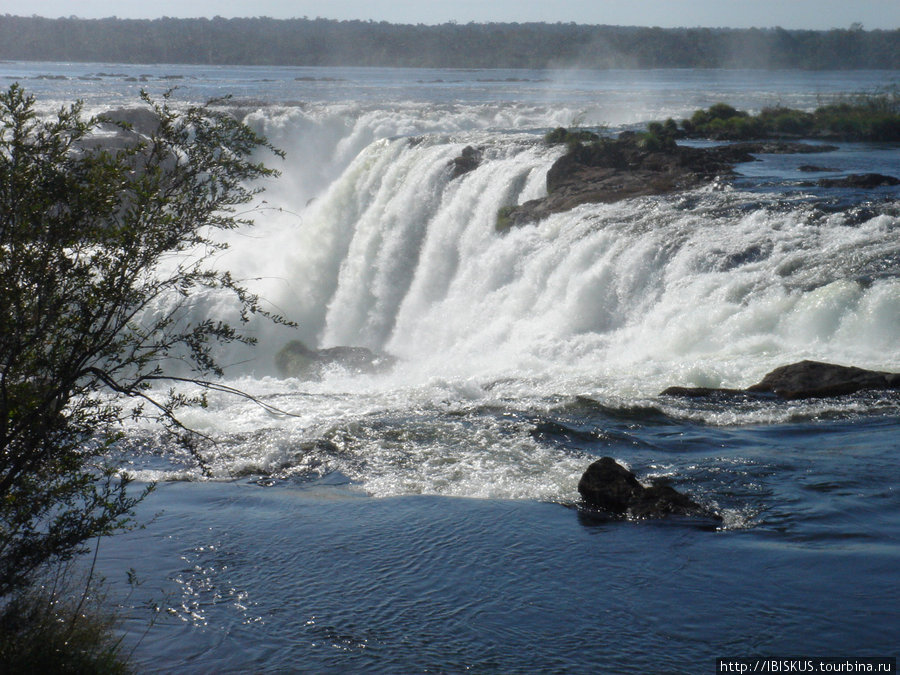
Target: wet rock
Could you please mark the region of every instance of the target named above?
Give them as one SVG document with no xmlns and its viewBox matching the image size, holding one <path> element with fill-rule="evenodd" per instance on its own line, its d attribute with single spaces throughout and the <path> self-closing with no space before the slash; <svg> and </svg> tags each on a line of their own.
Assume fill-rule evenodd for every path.
<svg viewBox="0 0 900 675">
<path fill-rule="evenodd" d="M 878 187 L 900 185 L 900 179 L 890 176 L 874 173 L 867 173 L 865 174 L 853 174 L 840 178 L 824 178 L 816 181 L 816 185 L 820 187 L 831 188 L 849 188 L 870 189 Z"/>
<path fill-rule="evenodd" d="M 753 393 L 773 393 L 780 398 L 789 399 L 832 397 L 850 394 L 865 390 L 900 390 L 900 373 L 881 372 L 808 360 L 780 367 L 767 374 L 762 381 L 749 387 L 747 391 Z"/>
<path fill-rule="evenodd" d="M 734 143 L 726 147 L 754 154 L 811 154 L 831 152 L 837 150 L 838 146 L 822 144 L 813 144 L 800 142 L 763 140 L 764 141 L 751 141 Z"/>
<path fill-rule="evenodd" d="M 866 390 L 900 391 L 900 373 L 883 372 L 808 360 L 777 368 L 769 373 L 759 382 L 745 389 L 734 389 L 695 387 L 669 387 L 659 394 L 691 398 L 747 396 L 773 396 L 788 400 L 843 396 Z"/>
<path fill-rule="evenodd" d="M 327 369 L 336 366 L 356 374 L 370 374 L 385 371 L 394 365 L 395 359 L 389 355 L 379 354 L 363 347 L 339 346 L 322 349 L 311 349 L 299 340 L 291 340 L 275 355 L 275 366 L 280 376 L 312 380 L 321 379 Z"/>
<path fill-rule="evenodd" d="M 452 170 L 451 179 L 454 179 L 471 171 L 478 167 L 482 160 L 482 151 L 471 146 L 466 146 L 462 151 L 460 156 L 451 161 Z"/>
<path fill-rule="evenodd" d="M 690 387 L 672 386 L 665 389 L 660 395 L 674 396 L 688 398 L 704 398 L 717 396 L 721 397 L 726 396 L 735 396 L 744 394 L 747 390 L 723 388 L 699 387 Z"/>
<path fill-rule="evenodd" d="M 643 486 L 632 473 L 609 457 L 603 457 L 590 465 L 579 482 L 578 489 L 586 505 L 620 515 L 626 515 L 636 518 L 657 518 L 669 515 L 695 515 L 716 517 L 694 501 L 667 485 Z"/>
<path fill-rule="evenodd" d="M 798 170 L 802 172 L 832 172 L 840 170 L 832 167 L 826 167 L 815 165 L 806 164 L 798 167 Z"/>
<path fill-rule="evenodd" d="M 736 163 L 753 161 L 751 150 L 760 151 L 757 145 L 747 144 L 722 145 L 710 148 L 699 148 L 677 145 L 673 140 L 648 143 L 646 138 L 632 132 L 622 132 L 616 139 L 606 138 L 587 145 L 578 144 L 556 161 L 547 173 L 547 196 L 504 210 L 502 228 L 521 225 L 588 203 L 611 203 L 634 197 L 669 194 L 698 187 L 721 177 L 732 176 Z"/>
<path fill-rule="evenodd" d="M 501 229 L 536 221 L 552 214 L 565 211 L 586 203 L 610 203 L 639 196 L 662 195 L 695 188 L 721 177 L 732 175 L 734 163 L 754 160 L 752 155 L 738 146 L 723 146 L 700 148 L 677 145 L 673 142 L 655 146 L 636 134 L 624 132 L 616 139 L 606 139 L 587 145 L 578 145 L 557 160 L 547 173 L 547 196 L 503 211 Z"/>
<path fill-rule="evenodd" d="M 513 207 L 505 207 L 498 216 L 497 229 L 501 231 L 510 227 L 538 221 L 554 213 L 562 212 L 586 203 L 610 203 L 634 197 L 669 194 L 695 188 L 734 174 L 734 165 L 755 160 L 754 154 L 789 154 L 829 152 L 837 148 L 831 145 L 765 140 L 734 143 L 706 148 L 677 145 L 672 138 L 654 138 L 632 132 L 623 132 L 616 138 L 600 139 L 588 144 L 577 143 L 553 164 L 547 175 L 547 196 Z"/>
</svg>

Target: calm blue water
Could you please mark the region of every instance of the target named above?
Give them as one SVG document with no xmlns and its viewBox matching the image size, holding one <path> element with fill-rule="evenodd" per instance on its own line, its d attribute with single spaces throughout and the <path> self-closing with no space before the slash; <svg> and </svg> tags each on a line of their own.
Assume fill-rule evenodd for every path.
<svg viewBox="0 0 900 675">
<path fill-rule="evenodd" d="M 828 178 L 868 170 L 900 176 L 897 148 L 849 143 L 826 155 L 766 156 L 738 168 L 739 176 L 686 194 L 583 207 L 501 236 L 494 229 L 498 208 L 542 196 L 546 171 L 560 152 L 539 142 L 543 131 L 559 125 L 626 127 L 648 120 L 682 116 L 722 99 L 752 111 L 774 103 L 810 109 L 833 96 L 897 83 L 900 72 L 820 73 L 737 71 L 462 71 L 366 69 L 214 68 L 156 65 L 3 63 L 0 82 L 22 81 L 48 109 L 80 96 L 92 111 L 133 105 L 142 86 L 156 95 L 173 85 L 186 101 L 233 93 L 232 109 L 288 152 L 281 177 L 255 206 L 256 229 L 233 233 L 230 252 L 219 259 L 300 327 L 291 333 L 256 324 L 257 352 L 223 351 L 231 383 L 284 412 L 275 414 L 243 400 L 213 393 L 208 409 L 186 412 L 184 422 L 218 440 L 207 452 L 209 477 L 151 427 L 131 426 L 117 456 L 140 483 L 160 481 L 139 512 L 147 527 L 102 542 L 98 563 L 125 618 L 125 643 L 138 670 L 149 672 L 714 672 L 717 656 L 896 656 L 900 637 L 900 469 L 900 398 L 873 394 L 833 401 L 681 401 L 658 395 L 668 385 L 744 387 L 779 365 L 809 358 L 900 372 L 900 210 L 897 189 L 827 191 L 800 184 L 821 176 L 799 171 L 801 163 L 826 165 Z M 577 509 L 577 481 L 591 461 L 606 454 L 628 465 L 644 481 L 664 479 L 721 515 L 721 522 L 692 519 L 637 522 L 589 517 Z M 396 355 L 396 369 L 374 377 L 336 370 L 315 382 L 276 377 L 272 357 L 289 338 L 316 346 L 361 345 Z M 481 167 L 455 180 L 446 167 L 470 144 L 483 152 Z M 196 317 L 229 317 L 230 307 L 217 298 L 197 297 Z M 142 583 L 135 589 L 125 582 L 129 567 Z"/>
<path fill-rule="evenodd" d="M 247 479 L 223 484 L 167 483 L 145 504 L 144 515 L 164 509 L 147 529 L 103 543 L 104 568 L 114 581 L 124 567 L 134 567 L 144 582 L 130 603 L 163 598 L 165 609 L 134 654 L 137 663 L 152 672 L 564 672 L 713 672 L 716 657 L 743 655 L 896 655 L 900 590 L 895 573 L 900 549 L 900 499 L 896 487 L 897 414 L 718 429 L 681 422 L 651 411 L 605 412 L 580 409 L 535 420 L 534 431 L 543 442 L 581 455 L 584 451 L 626 458 L 638 475 L 673 475 L 677 486 L 722 509 L 728 526 L 682 518 L 657 522 L 597 521 L 563 505 L 532 500 L 497 500 L 412 496 L 377 499 L 362 496 L 334 474 L 317 480 L 285 480 L 265 489 Z M 131 637 L 142 634 L 147 614 L 139 611 L 127 625 Z"/>
</svg>

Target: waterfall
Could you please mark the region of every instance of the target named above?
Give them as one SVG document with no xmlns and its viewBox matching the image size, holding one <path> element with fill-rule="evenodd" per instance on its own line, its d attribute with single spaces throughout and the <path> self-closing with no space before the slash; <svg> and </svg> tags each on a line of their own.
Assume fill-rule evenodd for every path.
<svg viewBox="0 0 900 675">
<path fill-rule="evenodd" d="M 311 204 L 300 190 L 292 204 L 288 188 L 275 188 L 284 210 L 263 213 L 253 234 L 237 234 L 227 261 L 249 278 L 261 277 L 260 294 L 300 326 L 297 332 L 260 328 L 261 348 L 253 369 L 271 373 L 270 356 L 293 335 L 314 346 L 356 345 L 389 352 L 421 374 L 505 376 L 537 373 L 577 379 L 585 373 L 600 374 L 617 388 L 646 390 L 672 383 L 714 386 L 747 384 L 770 368 L 804 357 L 872 367 L 899 368 L 891 348 L 900 329 L 898 217 L 889 211 L 828 210 L 806 199 L 769 199 L 756 192 L 715 185 L 675 197 L 650 197 L 613 204 L 586 205 L 501 234 L 495 227 L 498 209 L 544 195 L 546 171 L 562 150 L 546 146 L 536 134 L 473 130 L 376 139 L 334 170 L 337 175 Z M 478 150 L 482 161 L 474 170 L 454 178 L 453 161 L 468 145 Z M 292 181 L 308 170 L 309 153 L 288 160 L 282 180 Z M 332 140 L 345 146 L 349 136 Z"/>
</svg>

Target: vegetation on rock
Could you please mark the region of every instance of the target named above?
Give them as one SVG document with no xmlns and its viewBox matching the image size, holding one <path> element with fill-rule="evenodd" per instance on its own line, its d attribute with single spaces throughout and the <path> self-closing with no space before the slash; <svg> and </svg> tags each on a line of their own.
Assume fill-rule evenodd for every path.
<svg viewBox="0 0 900 675">
<path fill-rule="evenodd" d="M 698 110 L 688 119 L 683 119 L 673 132 L 679 137 L 733 140 L 798 137 L 859 141 L 892 142 L 900 141 L 900 89 L 892 88 L 876 94 L 844 97 L 821 106 L 812 113 L 780 106 L 765 108 L 755 116 L 723 103 L 718 103 L 705 110 Z M 669 119 L 667 125 L 674 124 Z"/>
<path fill-rule="evenodd" d="M 547 172 L 547 196 L 518 205 L 502 207 L 497 213 L 496 230 L 503 231 L 585 203 L 613 202 L 632 197 L 666 194 L 695 187 L 733 174 L 735 164 L 752 160 L 754 154 L 827 152 L 837 148 L 831 144 L 796 142 L 796 138 L 894 142 L 900 141 L 900 89 L 894 88 L 875 94 L 846 97 L 820 107 L 811 113 L 782 107 L 766 108 L 755 116 L 725 103 L 718 103 L 678 123 L 673 119 L 650 122 L 643 131 L 625 131 L 615 137 L 586 129 L 558 127 L 545 134 L 544 141 L 550 145 L 565 144 L 566 151 Z M 871 174 L 848 176 L 839 180 L 823 179 L 816 184 L 824 187 L 843 186 L 865 188 L 896 184 L 894 177 Z M 683 138 L 709 138 L 737 142 L 705 148 L 676 143 Z"/>
</svg>

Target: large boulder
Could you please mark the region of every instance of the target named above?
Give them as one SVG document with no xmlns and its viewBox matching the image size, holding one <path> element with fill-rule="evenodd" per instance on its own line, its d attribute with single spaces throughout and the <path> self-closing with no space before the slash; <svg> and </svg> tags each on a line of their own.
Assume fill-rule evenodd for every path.
<svg viewBox="0 0 900 675">
<path fill-rule="evenodd" d="M 770 395 L 787 400 L 834 397 L 852 394 L 867 390 L 900 390 L 900 373 L 883 372 L 808 360 L 779 367 L 769 373 L 759 382 L 745 389 L 734 389 L 672 386 L 664 390 L 661 395 L 695 398 Z"/>
<path fill-rule="evenodd" d="M 799 362 L 777 368 L 766 375 L 762 381 L 749 387 L 747 391 L 753 393 L 773 393 L 781 398 L 790 399 L 831 397 L 855 393 L 864 390 L 900 390 L 900 374 L 862 369 L 809 360 Z"/>
<path fill-rule="evenodd" d="M 626 515 L 636 518 L 656 518 L 671 515 L 697 515 L 718 518 L 700 505 L 668 485 L 643 486 L 631 472 L 610 457 L 603 457 L 590 465 L 579 482 L 578 489 L 586 505 L 619 515 Z"/>
<path fill-rule="evenodd" d="M 299 340 L 291 340 L 275 355 L 275 366 L 280 376 L 311 380 L 321 379 L 326 371 L 336 366 L 355 374 L 371 374 L 387 370 L 395 363 L 395 359 L 388 355 L 376 353 L 369 349 L 361 347 L 340 346 L 322 349 L 311 349 Z"/>
</svg>

